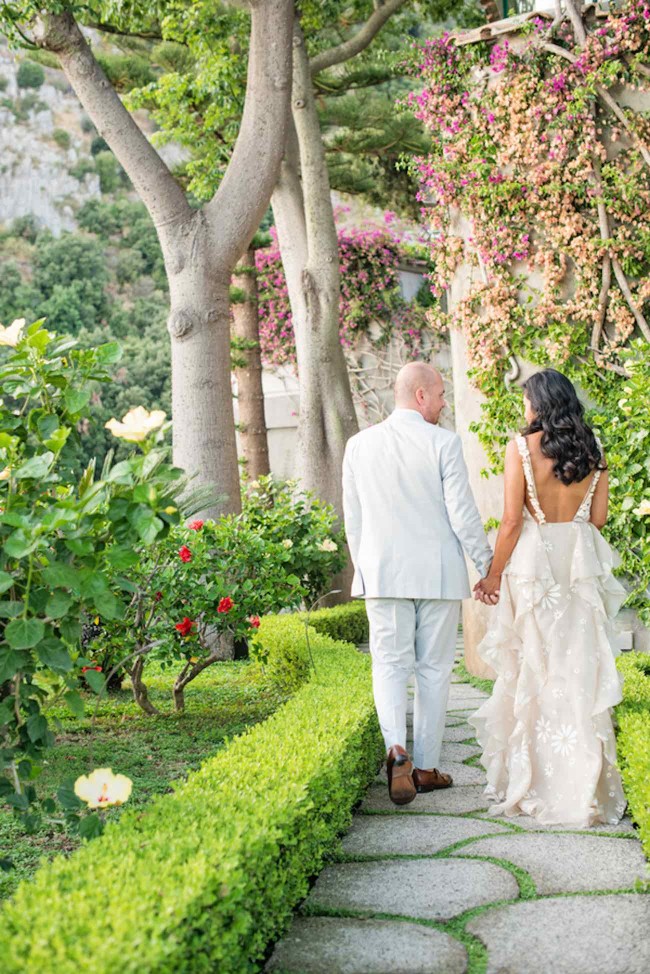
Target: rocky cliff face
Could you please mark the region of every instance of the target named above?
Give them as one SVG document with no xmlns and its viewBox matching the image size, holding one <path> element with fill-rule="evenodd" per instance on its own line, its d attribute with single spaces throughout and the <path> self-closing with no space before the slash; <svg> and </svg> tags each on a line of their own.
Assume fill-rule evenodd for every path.
<svg viewBox="0 0 650 974">
<path fill-rule="evenodd" d="M 99 175 L 93 171 L 83 171 L 91 166 L 90 146 L 94 131 L 87 121 L 84 127 L 84 114 L 74 93 L 60 71 L 44 68 L 45 82 L 38 88 L 19 88 L 17 80 L 20 57 L 4 45 L 0 49 L 0 85 L 5 89 L 0 92 L 0 224 L 8 224 L 15 218 L 32 214 L 40 225 L 47 227 L 56 235 L 75 228 L 74 213 L 84 201 L 100 195 Z"/>
</svg>

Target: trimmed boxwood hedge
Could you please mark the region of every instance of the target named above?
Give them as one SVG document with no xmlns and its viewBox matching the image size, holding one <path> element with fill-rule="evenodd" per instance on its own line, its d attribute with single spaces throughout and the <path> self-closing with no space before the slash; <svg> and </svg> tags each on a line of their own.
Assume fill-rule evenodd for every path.
<svg viewBox="0 0 650 974">
<path fill-rule="evenodd" d="M 617 742 L 618 759 L 629 804 L 629 812 L 638 826 L 646 857 L 650 860 L 650 656 L 642 653 L 625 653 L 618 658 L 618 668 L 624 678 L 623 699 L 616 709 L 618 727 Z"/>
<path fill-rule="evenodd" d="M 309 614 L 309 624 L 319 632 L 328 635 L 333 638 L 359 644 L 368 642 L 369 638 L 368 620 L 364 600 L 356 600 L 331 608 L 318 610 Z"/>
<path fill-rule="evenodd" d="M 297 903 L 307 894 L 310 877 L 317 873 L 351 819 L 351 811 L 377 770 L 384 751 L 372 699 L 369 657 L 312 629 L 309 636 L 317 670 L 272 717 L 236 738 L 170 794 L 154 800 L 144 811 L 126 810 L 119 821 L 67 859 L 58 858 L 43 866 L 32 880 L 22 884 L 0 912 L 0 954 L 3 974 L 46 974 L 179 972 L 235 974 L 258 971 L 268 945 L 285 931 Z M 270 649 L 282 638 L 304 648 L 305 626 L 295 615 L 263 619 L 258 639 Z"/>
</svg>

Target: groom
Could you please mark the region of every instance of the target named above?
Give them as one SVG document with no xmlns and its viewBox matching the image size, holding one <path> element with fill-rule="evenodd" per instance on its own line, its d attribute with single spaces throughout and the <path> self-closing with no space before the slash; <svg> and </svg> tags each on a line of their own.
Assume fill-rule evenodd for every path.
<svg viewBox="0 0 650 974">
<path fill-rule="evenodd" d="M 419 793 L 450 786 L 453 778 L 438 770 L 449 685 L 454 658 L 461 599 L 471 596 L 463 551 L 472 559 L 481 577 L 486 575 L 493 557 L 470 488 L 459 437 L 437 424 L 445 402 L 442 376 L 426 363 L 415 362 L 405 365 L 396 377 L 394 410 L 388 419 L 357 434 L 348 441 L 343 466 L 345 528 L 355 571 L 351 595 L 365 597 L 369 626 L 375 703 L 387 751 L 389 794 L 395 804 L 407 804 Z M 415 672 L 413 763 L 406 750 L 407 679 Z"/>
</svg>

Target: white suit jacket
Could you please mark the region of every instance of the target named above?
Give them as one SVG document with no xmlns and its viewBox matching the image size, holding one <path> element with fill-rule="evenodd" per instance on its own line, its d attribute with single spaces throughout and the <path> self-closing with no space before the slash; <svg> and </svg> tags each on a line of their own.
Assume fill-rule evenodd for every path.
<svg viewBox="0 0 650 974">
<path fill-rule="evenodd" d="M 474 563 L 481 577 L 487 573 L 493 556 L 470 487 L 459 436 L 443 428 L 426 422 L 418 411 L 399 408 L 387 420 L 360 432 L 348 441 L 343 464 L 343 484 L 345 528 L 355 571 L 351 595 L 370 598 L 461 599 L 471 596 L 463 549 Z"/>
</svg>

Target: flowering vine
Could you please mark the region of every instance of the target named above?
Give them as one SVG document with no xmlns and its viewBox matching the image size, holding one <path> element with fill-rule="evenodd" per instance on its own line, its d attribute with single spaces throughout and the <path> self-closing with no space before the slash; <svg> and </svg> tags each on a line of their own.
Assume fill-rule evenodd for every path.
<svg viewBox="0 0 650 974">
<path fill-rule="evenodd" d="M 423 331 L 428 327 L 423 306 L 416 302 L 407 304 L 400 293 L 399 265 L 405 259 L 408 249 L 403 239 L 389 228 L 354 229 L 342 228 L 338 231 L 341 283 L 340 322 L 340 340 L 346 350 L 352 349 L 361 337 L 372 336 L 373 343 L 380 346 L 387 344 L 395 334 L 409 344 L 415 357 L 419 352 Z M 288 291 L 276 235 L 272 229 L 272 246 L 256 250 L 256 266 L 258 273 L 260 333 L 262 355 L 266 363 L 273 366 L 296 365 L 296 353 Z"/>
<path fill-rule="evenodd" d="M 410 108 L 432 133 L 431 152 L 415 161 L 424 219 L 433 231 L 431 289 L 439 298 L 462 268 L 468 279 L 464 295 L 446 314 L 437 305 L 429 315 L 435 324 L 464 330 L 473 380 L 486 397 L 482 422 L 475 426 L 494 470 L 500 467 L 503 444 L 521 420 L 521 397 L 508 387 L 513 361 L 520 357 L 537 365 L 558 367 L 581 386 L 598 410 L 594 416 L 609 452 L 624 462 L 612 480 L 612 540 L 624 553 L 624 567 L 635 585 L 632 600 L 650 619 L 650 560 L 645 522 L 628 514 L 650 495 L 650 467 L 647 456 L 650 338 L 650 124 L 641 109 L 650 102 L 650 0 L 630 0 L 606 17 L 592 10 L 582 13 L 568 0 L 568 21 L 536 16 L 506 39 L 467 44 L 449 34 L 430 40 L 419 50 L 416 70 L 423 86 L 408 97 Z M 628 413 L 617 408 L 626 387 L 635 390 Z"/>
</svg>

